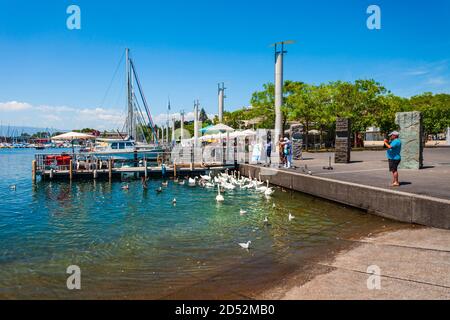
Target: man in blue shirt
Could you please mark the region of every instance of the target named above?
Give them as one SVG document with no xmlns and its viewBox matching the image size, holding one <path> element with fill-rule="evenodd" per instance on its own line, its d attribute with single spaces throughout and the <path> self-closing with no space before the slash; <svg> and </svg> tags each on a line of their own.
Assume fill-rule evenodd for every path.
<svg viewBox="0 0 450 320">
<path fill-rule="evenodd" d="M 389 170 L 392 172 L 393 178 L 392 186 L 399 186 L 398 175 L 398 166 L 401 160 L 401 142 L 399 138 L 399 133 L 396 131 L 389 133 L 390 141 L 389 143 L 387 139 L 383 140 L 385 145 L 388 149 L 386 153 L 388 159 L 389 165 Z"/>
</svg>

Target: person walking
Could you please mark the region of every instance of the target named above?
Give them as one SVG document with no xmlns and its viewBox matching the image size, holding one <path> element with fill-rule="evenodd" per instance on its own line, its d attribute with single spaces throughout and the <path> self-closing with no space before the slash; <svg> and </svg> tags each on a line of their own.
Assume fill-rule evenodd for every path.
<svg viewBox="0 0 450 320">
<path fill-rule="evenodd" d="M 292 162 L 292 146 L 291 142 L 288 137 L 285 137 L 284 140 L 283 145 L 285 161 L 285 168 L 291 168 Z"/>
<path fill-rule="evenodd" d="M 266 155 L 267 159 L 266 160 L 266 164 L 268 163 L 269 167 L 271 164 L 271 160 L 272 144 L 271 139 L 268 139 L 266 145 Z"/>
<path fill-rule="evenodd" d="M 280 161 L 280 165 L 284 166 L 285 165 L 284 148 L 284 141 L 283 137 L 280 137 L 278 144 L 278 149 Z"/>
<path fill-rule="evenodd" d="M 390 140 L 384 139 L 384 144 L 388 149 L 386 155 L 388 159 L 389 165 L 389 171 L 392 172 L 393 180 L 391 186 L 398 186 L 400 185 L 399 181 L 398 166 L 401 161 L 401 142 L 399 138 L 399 132 L 394 131 L 389 134 Z"/>
</svg>

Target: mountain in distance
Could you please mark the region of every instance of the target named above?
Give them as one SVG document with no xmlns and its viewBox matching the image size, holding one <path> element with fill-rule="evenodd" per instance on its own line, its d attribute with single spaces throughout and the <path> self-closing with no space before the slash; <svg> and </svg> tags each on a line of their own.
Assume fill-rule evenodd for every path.
<svg viewBox="0 0 450 320">
<path fill-rule="evenodd" d="M 25 126 L 15 126 L 1 125 L 0 128 L 0 136 L 19 136 L 22 134 L 26 133 L 30 135 L 32 135 L 38 132 L 48 132 L 52 133 L 57 132 L 64 132 L 71 131 L 69 130 L 50 128 L 29 127 Z"/>
</svg>

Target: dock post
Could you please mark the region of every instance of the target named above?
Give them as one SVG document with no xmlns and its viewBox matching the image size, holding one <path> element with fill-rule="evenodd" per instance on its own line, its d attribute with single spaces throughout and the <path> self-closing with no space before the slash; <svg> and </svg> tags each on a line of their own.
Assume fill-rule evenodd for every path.
<svg viewBox="0 0 450 320">
<path fill-rule="evenodd" d="M 37 163 L 36 160 L 33 160 L 32 163 L 32 182 L 34 183 L 36 180 Z"/>
<path fill-rule="evenodd" d="M 109 180 L 111 183 L 112 177 L 112 160 L 110 157 L 108 161 L 109 176 Z"/>
<path fill-rule="evenodd" d="M 97 169 L 94 169 L 93 172 L 93 176 L 94 180 L 97 179 L 98 175 Z"/>
<path fill-rule="evenodd" d="M 50 179 L 53 179 L 53 169 L 50 169 L 49 174 Z"/>
<path fill-rule="evenodd" d="M 148 175 L 147 161 L 148 160 L 144 159 L 144 171 L 145 179 L 147 179 Z"/>
<path fill-rule="evenodd" d="M 70 181 L 72 181 L 73 175 L 73 163 L 72 158 L 69 162 L 69 177 Z"/>
<path fill-rule="evenodd" d="M 177 174 L 176 162 L 175 164 L 174 162 L 173 167 L 173 172 L 174 180 L 176 178 Z"/>
</svg>

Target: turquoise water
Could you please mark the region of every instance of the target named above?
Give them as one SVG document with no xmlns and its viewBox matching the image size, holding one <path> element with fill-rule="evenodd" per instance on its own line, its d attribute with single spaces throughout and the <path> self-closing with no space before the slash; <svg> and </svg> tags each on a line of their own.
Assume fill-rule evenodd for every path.
<svg viewBox="0 0 450 320">
<path fill-rule="evenodd" d="M 31 183 L 31 161 L 36 150 L 0 150 L 0 298 L 203 298 L 249 297 L 275 284 L 278 280 L 345 242 L 341 239 L 365 234 L 393 224 L 360 211 L 297 193 L 284 192 L 279 188 L 270 200 L 256 192 L 239 190 L 224 192 L 225 201 L 218 205 L 215 200 L 216 190 L 174 184 L 171 180 L 160 195 L 154 190 L 161 185 L 161 180 L 151 180 L 147 191 L 143 190 L 140 181 L 129 181 L 129 191 L 122 190 L 123 182 L 92 181 Z M 66 268 L 70 265 L 79 265 L 82 275 L 82 290 L 71 291 L 66 288 Z M 238 242 L 252 241 L 251 250 L 240 249 Z M 271 223 L 267 226 L 262 222 L 266 215 Z M 288 212 L 297 217 L 292 221 L 288 221 Z M 244 216 L 238 212 L 241 208 L 248 211 Z M 15 192 L 8 187 L 16 184 Z M 177 199 L 176 207 L 172 203 L 173 198 Z"/>
</svg>

